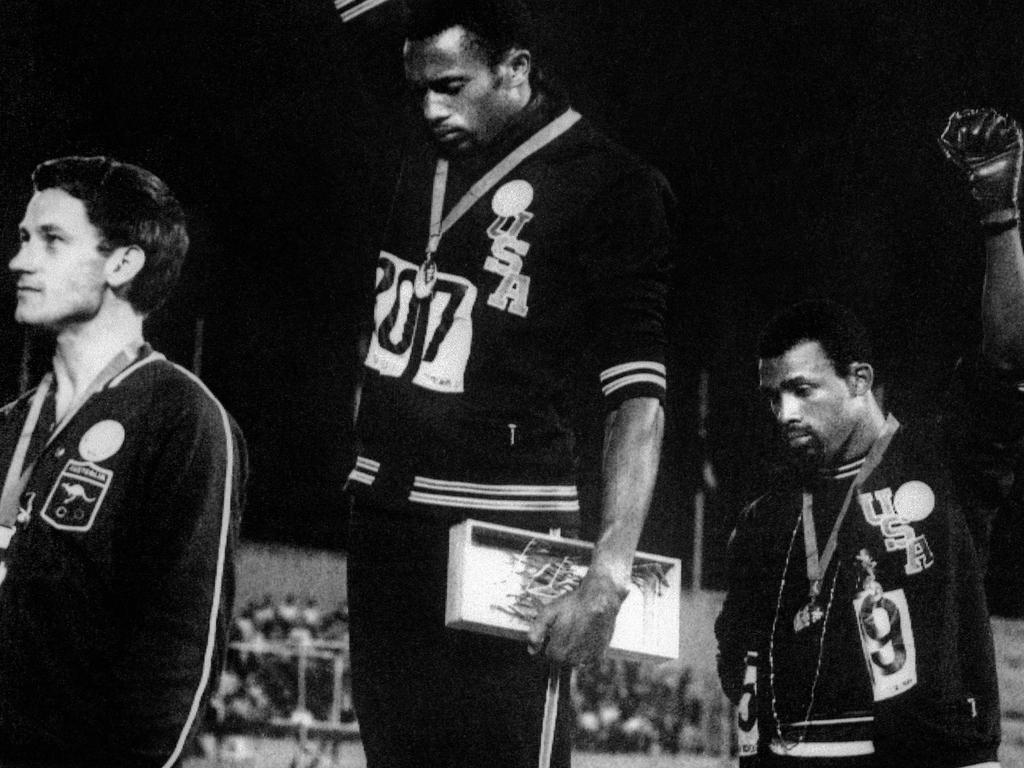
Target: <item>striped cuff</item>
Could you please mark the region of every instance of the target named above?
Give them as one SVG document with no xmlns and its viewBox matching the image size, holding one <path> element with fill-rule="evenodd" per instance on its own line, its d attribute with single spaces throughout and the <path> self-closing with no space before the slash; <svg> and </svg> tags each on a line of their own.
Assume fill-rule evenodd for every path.
<svg viewBox="0 0 1024 768">
<path fill-rule="evenodd" d="M 365 485 L 372 486 L 380 469 L 380 462 L 372 460 L 362 456 L 358 456 L 356 464 L 347 477 L 349 482 L 358 482 Z"/>
<path fill-rule="evenodd" d="M 636 361 L 613 366 L 600 372 L 600 382 L 604 397 L 616 404 L 632 397 L 656 397 L 663 400 L 666 388 L 666 368 L 663 363 L 652 361 Z"/>
<path fill-rule="evenodd" d="M 471 483 L 416 476 L 408 501 L 424 505 L 499 512 L 579 512 L 578 490 L 574 485 L 551 486 L 490 484 Z"/>
</svg>

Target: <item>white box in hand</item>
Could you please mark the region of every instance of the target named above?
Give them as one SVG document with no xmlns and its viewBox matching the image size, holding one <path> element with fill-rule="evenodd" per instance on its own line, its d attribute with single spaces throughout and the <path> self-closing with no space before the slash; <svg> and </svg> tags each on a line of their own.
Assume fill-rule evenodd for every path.
<svg viewBox="0 0 1024 768">
<path fill-rule="evenodd" d="M 584 576 L 594 547 L 592 543 L 468 519 L 450 529 L 446 617 L 446 626 L 525 641 L 530 616 L 538 602 L 549 600 L 556 593 L 570 589 Z M 638 660 L 670 661 L 679 657 L 680 559 L 637 552 L 634 560 L 633 579 L 619 613 L 608 651 L 608 656 Z"/>
</svg>

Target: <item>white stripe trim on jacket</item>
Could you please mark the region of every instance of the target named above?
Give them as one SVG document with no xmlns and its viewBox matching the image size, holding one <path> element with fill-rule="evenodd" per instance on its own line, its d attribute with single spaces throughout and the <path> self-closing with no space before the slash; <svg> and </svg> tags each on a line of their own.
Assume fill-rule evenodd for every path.
<svg viewBox="0 0 1024 768">
<path fill-rule="evenodd" d="M 196 689 L 191 707 L 176 744 L 163 768 L 170 768 L 180 757 L 203 702 L 205 692 L 211 678 L 217 633 L 217 621 L 220 611 L 228 540 L 232 519 L 233 480 L 235 459 L 235 445 L 227 412 L 205 384 L 189 370 L 175 364 L 176 368 L 199 386 L 215 404 L 220 414 L 226 441 L 225 477 L 223 497 L 221 525 L 213 598 L 208 623 L 208 634 L 200 682 Z"/>
</svg>

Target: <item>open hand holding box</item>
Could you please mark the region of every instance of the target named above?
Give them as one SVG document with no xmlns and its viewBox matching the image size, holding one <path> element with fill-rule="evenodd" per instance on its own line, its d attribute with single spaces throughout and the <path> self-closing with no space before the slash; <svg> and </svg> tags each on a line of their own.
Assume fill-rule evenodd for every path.
<svg viewBox="0 0 1024 768">
<path fill-rule="evenodd" d="M 539 605 L 576 586 L 585 574 L 594 544 L 495 524 L 467 520 L 450 528 L 446 626 L 525 641 L 530 621 Z M 681 564 L 679 559 L 637 552 L 634 559 L 633 578 L 619 613 L 607 655 L 625 659 L 663 661 L 678 658 Z"/>
</svg>

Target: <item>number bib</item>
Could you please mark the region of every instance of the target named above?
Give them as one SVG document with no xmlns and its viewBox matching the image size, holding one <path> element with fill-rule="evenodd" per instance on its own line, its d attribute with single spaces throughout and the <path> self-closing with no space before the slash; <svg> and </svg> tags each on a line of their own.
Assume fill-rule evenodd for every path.
<svg viewBox="0 0 1024 768">
<path fill-rule="evenodd" d="M 878 589 L 862 591 L 853 602 L 861 643 L 872 684 L 873 697 L 876 702 L 891 698 L 912 688 L 917 683 L 915 645 L 909 609 L 905 594 L 902 589 L 884 592 Z"/>
<path fill-rule="evenodd" d="M 476 300 L 477 290 L 473 284 L 459 276 L 437 271 L 433 291 L 424 297 L 418 297 L 414 286 L 419 266 L 382 250 L 378 263 L 374 315 L 375 327 L 365 362 L 366 366 L 387 377 L 400 377 L 408 371 L 413 371 L 413 383 L 431 390 L 448 393 L 464 392 L 464 376 L 472 344 L 472 310 Z M 414 343 L 420 324 L 425 324 L 422 345 L 417 353 Z"/>
</svg>

